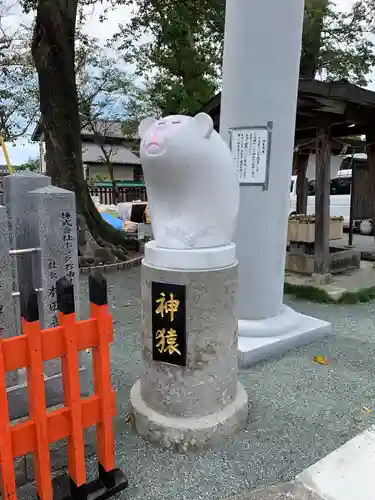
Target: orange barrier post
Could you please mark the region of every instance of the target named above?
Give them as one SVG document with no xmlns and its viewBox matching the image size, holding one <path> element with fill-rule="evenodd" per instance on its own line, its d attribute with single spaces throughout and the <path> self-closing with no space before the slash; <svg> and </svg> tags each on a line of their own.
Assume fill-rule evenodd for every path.
<svg viewBox="0 0 375 500">
<path fill-rule="evenodd" d="M 107 295 L 107 290 L 105 281 L 103 277 L 97 277 L 89 276 L 90 302 L 90 316 L 96 318 L 99 334 L 99 339 L 97 347 L 93 348 L 93 368 L 94 386 L 95 394 L 100 397 L 101 405 L 101 422 L 97 427 L 98 459 L 99 463 L 106 472 L 114 469 L 114 439 L 110 400 L 111 396 L 110 367 L 110 351 L 109 344 L 113 341 L 112 324 L 111 317 L 108 312 Z"/>
<path fill-rule="evenodd" d="M 4 360 L 3 345 L 0 341 L 0 437 L 0 446 L 1 490 L 3 499 L 16 500 L 16 489 L 14 473 L 12 442 L 11 428 L 10 426 L 8 408 L 8 403 L 6 391 L 5 365 Z"/>
<path fill-rule="evenodd" d="M 22 331 L 27 339 L 27 348 L 29 364 L 26 369 L 27 373 L 27 378 L 29 409 L 30 417 L 34 423 L 36 447 L 33 451 L 34 457 L 34 465 L 35 475 L 38 493 L 41 500 L 52 500 L 53 496 L 51 474 L 51 469 L 49 445 L 46 406 L 46 401 L 44 383 L 43 358 L 41 336 L 41 332 L 39 320 L 38 299 L 37 295 L 35 291 L 21 290 L 21 303 Z"/>
<path fill-rule="evenodd" d="M 89 276 L 90 317 L 96 319 L 98 332 L 98 343 L 93 349 L 93 365 L 94 387 L 95 393 L 101 402 L 100 407 L 100 422 L 97 426 L 97 447 L 99 471 L 99 477 L 106 488 L 116 492 L 121 491 L 122 478 L 123 474 L 121 470 L 114 468 L 115 459 L 114 452 L 114 440 L 113 419 L 111 413 L 111 400 L 115 395 L 111 386 L 110 373 L 110 344 L 113 340 L 113 335 L 112 318 L 108 311 L 107 290 L 106 281 L 103 276 L 98 274 Z"/>
<path fill-rule="evenodd" d="M 76 320 L 75 315 L 74 292 L 73 286 L 68 279 L 64 278 L 58 282 L 56 287 L 58 311 L 58 320 L 63 329 L 65 354 L 62 358 L 62 366 L 64 405 L 70 409 L 71 434 L 68 438 L 68 468 L 69 476 L 76 485 L 80 486 L 86 483 L 85 457 L 84 448 L 84 440 L 82 422 L 82 413 L 80 397 L 79 364 L 76 334 Z"/>
<path fill-rule="evenodd" d="M 110 383 L 110 368 L 109 345 L 113 339 L 112 322 L 108 311 L 106 281 L 100 276 L 90 278 L 91 319 L 76 322 L 73 287 L 65 277 L 57 282 L 57 298 L 59 313 L 59 327 L 40 330 L 36 292 L 28 293 L 21 289 L 22 335 L 7 339 L 0 339 L 0 471 L 2 497 L 11 500 L 16 500 L 15 478 L 13 464 L 14 458 L 33 452 L 38 495 L 41 500 L 53 500 L 49 444 L 64 438 L 68 439 L 68 470 L 70 490 L 66 495 L 78 500 L 84 499 L 97 500 L 107 498 L 127 487 L 128 482 L 121 470 L 114 468 L 114 436 L 112 419 L 115 413 L 115 395 Z M 6 390 L 6 373 L 26 367 L 30 410 L 30 418 L 23 422 L 10 426 Z M 43 372 L 43 362 L 61 356 L 64 397 L 64 407 L 48 412 L 46 408 Z M 86 484 L 83 430 L 93 425 L 97 426 L 99 478 Z M 78 351 L 93 348 L 95 393 L 91 397 L 80 399 Z"/>
</svg>

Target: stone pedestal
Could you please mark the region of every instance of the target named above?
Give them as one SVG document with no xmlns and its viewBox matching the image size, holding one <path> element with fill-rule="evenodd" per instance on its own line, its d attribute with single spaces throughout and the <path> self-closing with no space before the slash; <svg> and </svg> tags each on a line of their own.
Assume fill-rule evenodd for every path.
<svg viewBox="0 0 375 500">
<path fill-rule="evenodd" d="M 266 0 L 231 0 L 226 3 L 226 17 L 221 105 L 220 133 L 232 148 L 233 153 L 237 160 L 241 183 L 240 190 L 240 207 L 236 232 L 234 237 L 240 269 L 239 282 L 239 340 L 240 358 L 245 365 L 303 343 L 316 339 L 330 332 L 329 323 L 298 314 L 283 306 L 284 273 L 294 140 L 304 4 L 304 0 L 286 0 L 282 1 Z M 245 168 L 247 176 L 240 174 Z"/>
<path fill-rule="evenodd" d="M 148 440 L 181 451 L 215 445 L 222 438 L 232 434 L 246 424 L 248 410 L 247 393 L 238 381 L 236 297 L 237 287 L 237 262 L 222 268 L 193 270 L 166 269 L 147 262 L 147 256 L 150 251 L 155 262 L 156 246 L 151 242 L 146 245 L 146 257 L 142 265 L 143 334 L 142 339 L 143 358 L 146 366 L 145 375 L 132 387 L 131 398 L 137 432 Z M 186 359 L 186 367 L 154 359 L 158 333 L 155 329 L 155 302 L 152 291 L 155 283 L 167 290 L 169 285 L 183 285 L 186 298 L 185 305 L 181 300 L 180 306 L 185 306 L 186 328 L 186 339 L 178 336 L 181 332 L 176 326 L 178 348 Z M 206 263 L 210 249 L 199 251 L 206 254 Z M 171 253 L 179 254 L 178 250 Z"/>
</svg>

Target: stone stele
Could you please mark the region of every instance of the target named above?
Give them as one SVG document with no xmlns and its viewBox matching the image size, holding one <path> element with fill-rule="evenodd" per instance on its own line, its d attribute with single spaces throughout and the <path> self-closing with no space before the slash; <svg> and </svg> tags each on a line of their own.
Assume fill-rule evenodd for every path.
<svg viewBox="0 0 375 500">
<path fill-rule="evenodd" d="M 202 113 L 195 118 L 175 116 L 158 120 L 147 119 L 140 124 L 141 149 L 155 241 L 146 244 L 144 260 L 142 264 L 142 305 L 143 323 L 142 344 L 145 373 L 132 389 L 131 398 L 135 425 L 138 433 L 148 440 L 179 451 L 209 447 L 240 429 L 246 424 L 248 413 L 248 397 L 243 387 L 238 381 L 237 340 L 238 322 L 236 307 L 238 265 L 235 256 L 235 247 L 231 240 L 237 218 L 239 189 L 236 171 L 228 148 L 213 128 L 212 119 Z M 168 357 L 168 347 L 160 359 L 157 341 L 161 326 L 156 326 L 156 313 L 153 289 L 156 285 L 167 290 L 183 286 L 185 319 L 175 328 L 179 335 L 177 341 L 184 360 L 181 364 Z M 204 206 L 203 191 L 197 187 L 198 171 L 202 178 L 216 185 L 218 197 L 214 200 L 213 187 Z M 226 194 L 220 197 L 223 182 L 227 187 Z"/>
</svg>

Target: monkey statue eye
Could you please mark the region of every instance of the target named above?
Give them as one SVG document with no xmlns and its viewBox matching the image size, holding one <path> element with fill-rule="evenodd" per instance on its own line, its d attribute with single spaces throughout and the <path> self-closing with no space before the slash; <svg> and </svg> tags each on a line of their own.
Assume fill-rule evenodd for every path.
<svg viewBox="0 0 375 500">
<path fill-rule="evenodd" d="M 157 123 L 158 126 L 161 125 L 168 123 L 164 121 L 160 122 Z"/>
<path fill-rule="evenodd" d="M 179 124 L 182 122 L 180 121 L 172 121 L 172 124 Z"/>
</svg>

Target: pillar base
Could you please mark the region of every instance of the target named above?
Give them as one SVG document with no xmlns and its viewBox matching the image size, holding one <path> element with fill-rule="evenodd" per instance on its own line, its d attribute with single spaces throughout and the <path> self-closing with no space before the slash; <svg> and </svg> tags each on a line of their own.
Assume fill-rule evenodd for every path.
<svg viewBox="0 0 375 500">
<path fill-rule="evenodd" d="M 246 368 L 259 361 L 280 355 L 287 351 L 300 346 L 314 342 L 332 333 L 332 325 L 325 321 L 301 314 L 286 306 L 284 306 L 280 315 L 262 320 L 239 320 L 239 335 L 238 344 L 239 364 L 241 368 Z"/>
<path fill-rule="evenodd" d="M 248 396 L 242 384 L 238 381 L 236 398 L 234 402 L 219 412 L 196 418 L 180 418 L 164 415 L 155 411 L 146 404 L 142 398 L 140 388 L 140 381 L 137 381 L 132 388 L 130 396 L 136 430 L 144 438 L 149 441 L 180 452 L 211 447 L 216 445 L 223 439 L 232 435 L 246 425 L 248 414 Z"/>
</svg>

